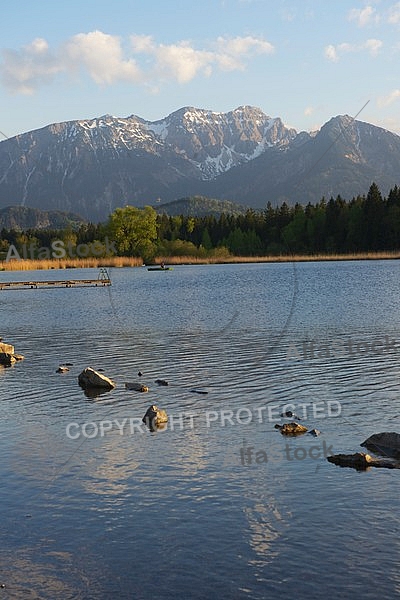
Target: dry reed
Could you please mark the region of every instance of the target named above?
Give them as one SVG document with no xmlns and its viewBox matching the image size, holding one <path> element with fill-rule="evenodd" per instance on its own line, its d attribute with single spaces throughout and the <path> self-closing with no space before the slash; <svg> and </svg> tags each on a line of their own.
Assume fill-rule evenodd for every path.
<svg viewBox="0 0 400 600">
<path fill-rule="evenodd" d="M 141 258 L 133 257 L 109 257 L 107 258 L 91 258 L 69 259 L 19 260 L 13 260 L 0 262 L 0 269 L 10 271 L 44 270 L 53 269 L 86 268 L 115 267 L 135 267 L 142 266 L 143 262 Z"/>
</svg>

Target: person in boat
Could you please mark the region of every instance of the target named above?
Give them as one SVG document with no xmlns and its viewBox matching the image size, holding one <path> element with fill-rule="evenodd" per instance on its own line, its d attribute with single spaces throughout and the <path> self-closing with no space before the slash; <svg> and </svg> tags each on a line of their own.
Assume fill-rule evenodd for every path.
<svg viewBox="0 0 400 600">
<path fill-rule="evenodd" d="M 161 265 L 161 269 L 165 269 L 165 263 L 163 262 L 162 261 L 160 267 Z"/>
</svg>

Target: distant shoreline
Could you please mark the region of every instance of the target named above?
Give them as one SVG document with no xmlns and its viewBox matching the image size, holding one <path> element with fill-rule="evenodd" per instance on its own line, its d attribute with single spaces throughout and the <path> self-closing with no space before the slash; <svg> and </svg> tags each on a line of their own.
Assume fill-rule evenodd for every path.
<svg viewBox="0 0 400 600">
<path fill-rule="evenodd" d="M 211 257 L 177 256 L 173 257 L 156 257 L 151 264 L 159 265 L 162 261 L 167 265 L 186 265 L 227 264 L 274 263 L 289 262 L 312 262 L 335 261 L 387 260 L 400 259 L 400 251 L 392 252 L 371 252 L 344 254 L 290 255 L 242 257 L 243 256 Z M 111 257 L 107 258 L 97 258 L 38 260 L 12 260 L 8 262 L 0 261 L 0 271 L 20 271 L 79 268 L 124 267 L 139 267 L 144 266 L 142 259 L 135 257 Z"/>
</svg>

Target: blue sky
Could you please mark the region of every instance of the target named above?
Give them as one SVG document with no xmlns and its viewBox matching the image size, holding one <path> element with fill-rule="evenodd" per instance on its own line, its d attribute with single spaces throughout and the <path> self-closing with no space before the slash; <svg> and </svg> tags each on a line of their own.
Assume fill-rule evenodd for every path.
<svg viewBox="0 0 400 600">
<path fill-rule="evenodd" d="M 134 114 L 149 120 L 157 120 L 186 105 L 224 113 L 244 104 L 259 107 L 269 116 L 282 118 L 285 124 L 299 130 L 316 130 L 332 117 L 341 114 L 355 115 L 368 102 L 358 118 L 400 134 L 400 2 L 382 0 L 373 2 L 305 0 L 301 2 L 290 0 L 203 0 L 196 2 L 172 0 L 113 0 L 73 0 L 57 3 L 52 0 L 20 0 L 2 7 L 0 49 L 0 131 L 8 137 L 53 123 L 67 120 L 92 118 L 105 114 L 123 117 Z"/>
</svg>

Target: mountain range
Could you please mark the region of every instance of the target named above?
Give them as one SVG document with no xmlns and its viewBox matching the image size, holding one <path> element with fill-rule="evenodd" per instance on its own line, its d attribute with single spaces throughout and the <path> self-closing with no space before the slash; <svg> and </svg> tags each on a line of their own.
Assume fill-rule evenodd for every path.
<svg viewBox="0 0 400 600">
<path fill-rule="evenodd" d="M 161 120 L 151 122 L 134 115 L 122 119 L 108 115 L 89 120 L 79 120 L 53 124 L 0 142 L 0 207 L 16 205 L 41 209 L 72 212 L 92 221 L 104 220 L 117 207 L 129 204 L 137 206 L 169 203 L 184 197 L 202 196 L 230 201 L 255 208 L 264 207 L 269 200 L 273 205 L 316 202 L 339 194 L 347 200 L 366 192 L 374 181 L 384 195 L 400 180 L 400 136 L 379 127 L 344 116 L 333 117 L 316 132 L 300 132 L 285 126 L 279 117 L 269 117 L 256 107 L 242 106 L 230 112 L 222 113 L 191 107 L 181 108 Z"/>
</svg>

